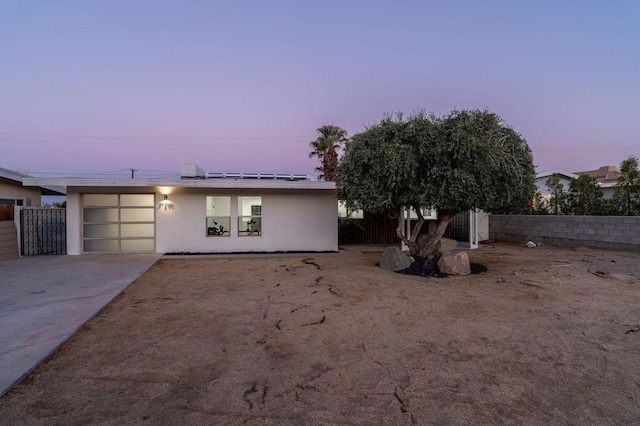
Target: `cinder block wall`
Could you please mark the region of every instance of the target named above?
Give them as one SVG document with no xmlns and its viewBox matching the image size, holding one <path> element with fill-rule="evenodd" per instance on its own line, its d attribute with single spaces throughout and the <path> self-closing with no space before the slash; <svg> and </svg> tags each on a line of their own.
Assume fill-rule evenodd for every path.
<svg viewBox="0 0 640 426">
<path fill-rule="evenodd" d="M 619 216 L 603 216 L 523 215 L 498 215 L 492 214 L 489 219 L 489 231 L 490 239 L 500 241 L 524 244 L 528 241 L 541 242 L 548 245 L 560 246 L 583 247 L 640 251 L 640 216 L 625 217 Z"/>
</svg>

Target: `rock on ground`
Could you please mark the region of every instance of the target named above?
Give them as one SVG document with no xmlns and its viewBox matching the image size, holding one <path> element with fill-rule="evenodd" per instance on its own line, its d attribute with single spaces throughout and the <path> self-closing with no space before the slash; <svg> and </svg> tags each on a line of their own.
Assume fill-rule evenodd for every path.
<svg viewBox="0 0 640 426">
<path fill-rule="evenodd" d="M 442 237 L 438 242 L 434 250 L 436 257 L 440 256 L 444 253 L 446 253 L 456 249 L 458 242 L 454 240 L 447 238 Z M 417 238 L 416 243 L 420 250 L 425 247 L 431 235 L 420 234 Z"/>
<path fill-rule="evenodd" d="M 412 263 L 412 259 L 403 253 L 401 249 L 396 246 L 385 248 L 382 254 L 379 264 L 381 268 L 393 271 L 397 271 L 405 269 L 409 267 Z"/>
<path fill-rule="evenodd" d="M 434 254 L 437 256 L 441 256 L 445 253 L 449 253 L 457 248 L 458 242 L 455 240 L 443 237 L 437 244 L 435 250 Z"/>
<path fill-rule="evenodd" d="M 470 275 L 471 272 L 469 259 L 466 252 L 456 252 L 454 253 L 450 252 L 442 255 L 439 259 L 437 263 L 440 272 L 450 275 Z"/>
</svg>

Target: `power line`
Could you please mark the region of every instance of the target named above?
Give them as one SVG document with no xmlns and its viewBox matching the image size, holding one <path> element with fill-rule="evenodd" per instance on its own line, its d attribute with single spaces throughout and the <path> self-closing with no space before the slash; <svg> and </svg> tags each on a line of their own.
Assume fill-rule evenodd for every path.
<svg viewBox="0 0 640 426">
<path fill-rule="evenodd" d="M 209 143 L 187 142 L 177 143 L 157 143 L 145 142 L 141 143 L 131 142 L 120 142 L 106 141 L 102 142 L 98 141 L 94 142 L 80 141 L 60 141 L 42 140 L 20 139 L 10 139 L 0 138 L 0 142 L 19 143 L 49 144 L 54 145 L 64 145 L 62 144 L 95 146 L 100 145 L 125 145 L 130 146 L 134 145 L 139 146 L 203 146 L 238 145 L 264 145 L 264 142 L 238 142 L 243 139 L 238 139 L 233 142 L 217 142 L 212 138 Z M 286 144 L 300 144 L 300 141 L 272 141 L 268 143 L 281 145 Z"/>
<path fill-rule="evenodd" d="M 98 136 L 76 135 L 46 134 L 7 132 L 0 132 L 0 135 L 25 136 L 48 137 L 80 138 L 83 139 L 94 139 L 141 140 L 207 140 L 211 141 L 216 140 L 238 140 L 261 139 L 273 139 L 314 138 L 314 136 L 259 136 L 237 137 L 148 137 L 126 136 Z"/>
<path fill-rule="evenodd" d="M 574 148 L 530 148 L 534 153 L 537 152 L 572 152 L 577 154 L 582 153 L 591 152 L 614 151 L 628 150 L 631 151 L 637 149 L 636 147 L 614 147 L 606 146 L 608 147 L 596 148 L 582 148 L 578 149 Z"/>
</svg>

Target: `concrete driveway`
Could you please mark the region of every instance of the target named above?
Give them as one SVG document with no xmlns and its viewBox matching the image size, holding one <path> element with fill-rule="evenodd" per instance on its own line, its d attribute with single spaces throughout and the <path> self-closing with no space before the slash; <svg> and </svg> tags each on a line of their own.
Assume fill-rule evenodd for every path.
<svg viewBox="0 0 640 426">
<path fill-rule="evenodd" d="M 45 256 L 34 256 L 0 262 L 0 396 L 4 394 L 70 337 L 85 323 L 157 261 L 162 254 L 129 254 L 121 255 Z"/>
</svg>

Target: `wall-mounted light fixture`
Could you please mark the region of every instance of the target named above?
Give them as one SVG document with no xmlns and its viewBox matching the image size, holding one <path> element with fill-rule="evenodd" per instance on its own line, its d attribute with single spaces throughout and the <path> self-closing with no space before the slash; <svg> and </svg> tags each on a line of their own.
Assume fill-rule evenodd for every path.
<svg viewBox="0 0 640 426">
<path fill-rule="evenodd" d="M 170 210 L 174 208 L 174 206 L 173 202 L 168 199 L 168 195 L 166 194 L 164 194 L 164 198 L 158 205 L 158 209 L 161 210 Z"/>
</svg>

